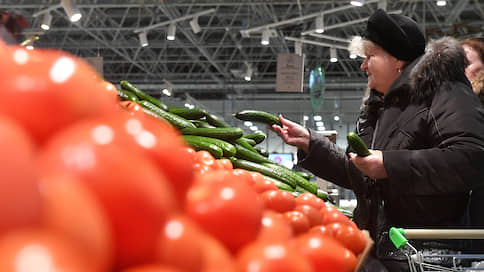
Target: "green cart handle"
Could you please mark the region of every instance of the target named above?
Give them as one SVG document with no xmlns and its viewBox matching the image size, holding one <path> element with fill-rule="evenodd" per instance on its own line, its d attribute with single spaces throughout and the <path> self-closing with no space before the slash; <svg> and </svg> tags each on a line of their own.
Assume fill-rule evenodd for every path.
<svg viewBox="0 0 484 272">
<path fill-rule="evenodd" d="M 391 227 L 389 233 L 389 237 L 392 242 L 393 242 L 394 246 L 398 249 L 402 248 L 408 241 L 405 236 L 405 231 L 403 228 L 399 228 Z"/>
</svg>

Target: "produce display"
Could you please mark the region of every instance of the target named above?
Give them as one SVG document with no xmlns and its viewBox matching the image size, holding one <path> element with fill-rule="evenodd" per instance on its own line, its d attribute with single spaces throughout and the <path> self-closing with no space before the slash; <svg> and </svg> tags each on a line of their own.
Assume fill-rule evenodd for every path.
<svg viewBox="0 0 484 272">
<path fill-rule="evenodd" d="M 369 249 L 370 243 L 366 235 L 342 211 L 331 205 L 329 196 L 310 181 L 311 175 L 294 171 L 270 161 L 257 145 L 266 139 L 261 133 L 244 135 L 240 128 L 233 128 L 217 116 L 202 110 L 191 110 L 169 106 L 143 92 L 127 81 L 122 81 L 118 90 L 110 83 L 103 80 L 83 61 L 65 52 L 38 49 L 30 51 L 20 47 L 8 47 L 0 43 L 0 123 L 0 231 L 0 271 L 117 271 L 127 272 L 184 271 L 221 272 L 226 271 L 354 271 Z M 243 116 L 267 122 L 267 112 Z"/>
</svg>

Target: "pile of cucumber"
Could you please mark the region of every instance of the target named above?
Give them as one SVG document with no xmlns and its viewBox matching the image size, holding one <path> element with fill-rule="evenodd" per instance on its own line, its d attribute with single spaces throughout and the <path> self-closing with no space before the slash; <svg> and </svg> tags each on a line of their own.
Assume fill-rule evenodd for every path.
<svg viewBox="0 0 484 272">
<path fill-rule="evenodd" d="M 332 201 L 328 194 L 320 189 L 309 180 L 312 176 L 304 172 L 293 171 L 268 159 L 268 152 L 256 145 L 266 140 L 266 135 L 260 131 L 250 134 L 244 134 L 242 129 L 228 125 L 225 121 L 202 109 L 168 106 L 159 100 L 150 96 L 126 81 L 121 81 L 118 93 L 121 100 L 130 100 L 139 103 L 145 112 L 158 118 L 166 121 L 178 129 L 186 142 L 196 150 L 205 150 L 209 152 L 216 158 L 226 158 L 230 160 L 235 168 L 258 172 L 270 179 L 282 190 L 290 191 L 295 195 L 306 192 L 312 193 L 326 201 Z M 246 110 L 234 114 L 235 118 L 242 120 L 263 123 L 269 125 L 275 124 L 282 125 L 276 116 L 262 111 Z"/>
</svg>

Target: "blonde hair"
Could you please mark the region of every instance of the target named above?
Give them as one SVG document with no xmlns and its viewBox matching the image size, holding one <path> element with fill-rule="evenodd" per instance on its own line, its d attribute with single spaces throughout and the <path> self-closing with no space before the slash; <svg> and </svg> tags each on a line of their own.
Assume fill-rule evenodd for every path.
<svg viewBox="0 0 484 272">
<path fill-rule="evenodd" d="M 484 107 L 484 70 L 482 70 L 478 72 L 475 77 L 471 80 L 471 84 L 474 92 L 475 93 L 479 96 L 480 100 Z"/>
</svg>

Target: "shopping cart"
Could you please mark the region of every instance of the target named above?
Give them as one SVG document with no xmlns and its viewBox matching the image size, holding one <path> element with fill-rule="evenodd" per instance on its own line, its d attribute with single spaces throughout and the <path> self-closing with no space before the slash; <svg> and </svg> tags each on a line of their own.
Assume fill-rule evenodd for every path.
<svg viewBox="0 0 484 272">
<path fill-rule="evenodd" d="M 397 249 L 404 249 L 405 247 L 410 250 L 404 250 L 406 256 L 408 261 L 411 272 L 422 271 L 464 271 L 468 272 L 479 271 L 484 271 L 484 254 L 426 254 L 418 250 L 409 243 L 407 239 L 425 239 L 429 240 L 442 239 L 484 239 L 484 229 L 405 229 L 392 227 L 389 232 L 389 235 L 391 240 Z M 439 258 L 445 258 L 451 260 L 452 265 L 449 267 L 429 263 L 432 259 L 434 260 Z M 405 252 L 412 252 L 409 254 Z"/>
</svg>

